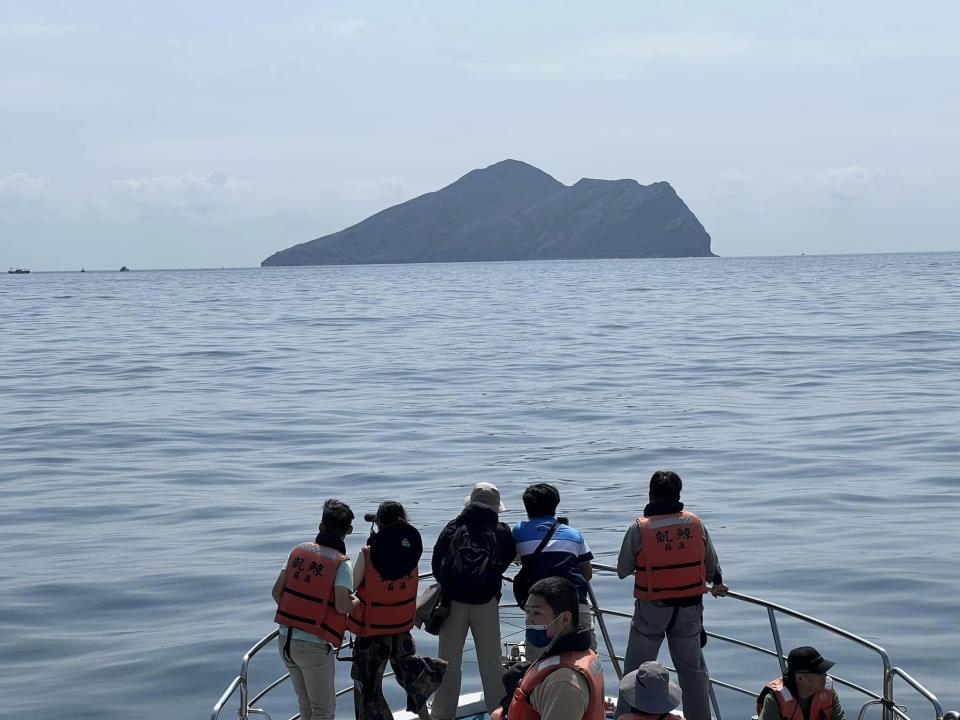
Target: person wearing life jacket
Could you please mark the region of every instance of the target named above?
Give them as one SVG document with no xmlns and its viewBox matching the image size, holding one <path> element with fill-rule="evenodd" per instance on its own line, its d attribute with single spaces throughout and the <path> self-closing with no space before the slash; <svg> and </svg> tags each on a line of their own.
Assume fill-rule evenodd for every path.
<svg viewBox="0 0 960 720">
<path fill-rule="evenodd" d="M 579 598 L 576 586 L 566 578 L 552 577 L 539 580 L 531 586 L 525 607 L 527 644 L 544 649 L 538 660 L 520 665 L 519 671 L 508 671 L 504 678 L 508 693 L 501 706 L 491 714 L 493 720 L 605 720 L 605 698 L 603 672 L 598 654 L 590 648 L 591 641 L 590 632 L 578 629 Z"/>
<path fill-rule="evenodd" d="M 354 597 L 351 564 L 346 554 L 345 537 L 352 532 L 353 513 L 347 504 L 335 499 L 328 499 L 324 504 L 319 531 L 314 541 L 302 543 L 291 551 L 273 586 L 272 595 L 277 604 L 276 621 L 279 631 L 278 640 L 282 659 L 287 667 L 298 701 L 300 717 L 305 720 L 333 720 L 335 712 L 335 651 L 341 646 L 346 623 L 346 614 L 358 603 Z"/>
<path fill-rule="evenodd" d="M 703 596 L 708 590 L 715 596 L 723 595 L 728 589 L 723 582 L 717 554 L 706 528 L 698 516 L 685 510 L 680 498 L 682 480 L 674 471 L 660 470 L 652 475 L 649 487 L 649 499 L 642 516 L 631 523 L 624 536 L 618 559 L 617 571 L 620 578 L 634 577 L 635 606 L 624 661 L 624 673 L 630 673 L 645 662 L 656 660 L 665 636 L 682 691 L 684 713 L 689 720 L 710 720 L 709 682 L 700 650 L 707 640 L 702 624 Z M 628 705 L 622 699 L 618 702 L 617 716 L 629 713 Z"/>
<path fill-rule="evenodd" d="M 619 716 L 619 720 L 684 720 L 683 715 L 674 711 L 681 703 L 681 688 L 669 680 L 669 673 L 665 667 L 658 662 L 651 661 L 641 664 L 639 668 L 625 675 L 620 682 L 620 698 L 631 708 L 629 713 Z"/>
<path fill-rule="evenodd" d="M 805 646 L 792 649 L 788 655 L 786 673 L 767 684 L 757 698 L 757 712 L 759 720 L 844 720 L 845 716 L 839 697 L 827 672 L 836 663 L 826 660 L 814 647 Z"/>
<path fill-rule="evenodd" d="M 410 632 L 415 620 L 418 579 L 418 563 L 422 554 L 422 541 L 419 531 L 409 523 L 404 507 L 398 502 L 388 501 L 380 504 L 376 512 L 365 514 L 364 519 L 374 524 L 373 529 L 357 560 L 353 578 L 358 602 L 347 619 L 347 629 L 355 635 L 351 675 L 354 680 L 354 703 L 357 720 L 392 720 L 392 712 L 382 692 L 383 673 L 389 660 L 398 683 L 407 693 L 407 710 L 429 719 L 426 702 L 440 685 L 447 665 L 446 661 L 416 655 L 416 648 Z"/>
</svg>

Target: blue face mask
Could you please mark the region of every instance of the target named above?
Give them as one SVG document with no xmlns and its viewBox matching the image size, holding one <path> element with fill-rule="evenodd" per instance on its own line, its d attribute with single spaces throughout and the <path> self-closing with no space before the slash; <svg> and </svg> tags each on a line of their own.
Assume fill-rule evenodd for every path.
<svg viewBox="0 0 960 720">
<path fill-rule="evenodd" d="M 540 648 L 544 648 L 548 646 L 552 639 L 547 636 L 547 629 L 560 618 L 558 617 L 546 625 L 527 625 L 525 629 L 525 636 L 526 642 L 535 647 Z"/>
</svg>

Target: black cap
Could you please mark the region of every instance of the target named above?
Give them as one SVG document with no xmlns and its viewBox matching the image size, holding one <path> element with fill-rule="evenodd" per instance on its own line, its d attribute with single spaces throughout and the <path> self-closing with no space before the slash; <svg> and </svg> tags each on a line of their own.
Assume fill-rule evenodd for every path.
<svg viewBox="0 0 960 720">
<path fill-rule="evenodd" d="M 802 672 L 825 673 L 836 664 L 834 662 L 826 660 L 815 648 L 808 646 L 803 646 L 791 650 L 788 656 L 787 663 L 787 672 Z"/>
</svg>

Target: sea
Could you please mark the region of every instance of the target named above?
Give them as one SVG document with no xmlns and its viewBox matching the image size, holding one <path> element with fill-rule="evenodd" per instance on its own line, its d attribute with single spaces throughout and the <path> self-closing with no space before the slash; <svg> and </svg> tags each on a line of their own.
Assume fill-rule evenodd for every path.
<svg viewBox="0 0 960 720">
<path fill-rule="evenodd" d="M 960 438 L 960 253 L 789 257 L 607 260 L 164 271 L 41 273 L 0 278 L 0 718 L 204 718 L 239 670 L 244 652 L 274 629 L 271 587 L 292 546 L 313 537 L 325 498 L 346 500 L 359 517 L 347 547 L 355 556 L 370 529 L 359 518 L 386 499 L 401 501 L 425 539 L 424 571 L 437 532 L 460 511 L 473 483 L 494 482 L 502 490 L 508 523 L 524 518 L 520 494 L 529 482 L 553 482 L 561 491 L 561 511 L 584 535 L 599 563 L 614 564 L 625 530 L 645 506 L 651 472 L 671 468 L 683 477 L 686 508 L 701 515 L 717 547 L 726 583 L 737 593 L 787 606 L 883 647 L 896 664 L 938 696 L 946 709 L 960 710 Z M 781 614 L 782 648 L 811 644 L 837 663 L 833 674 L 875 691 L 882 687 L 883 665 L 879 653 Z M 754 693 L 780 672 L 775 657 L 713 636 L 703 651 L 712 678 Z M 775 647 L 767 610 L 738 598 L 705 599 L 706 629 L 769 650 Z M 601 607 L 626 614 L 632 609 L 631 582 L 599 571 L 592 583 Z M 251 660 L 251 695 L 285 671 L 271 642 Z M 934 718 L 933 705 L 898 678 L 895 696 L 912 718 Z M 748 718 L 753 711 L 750 695 L 717 686 L 723 718 Z M 284 683 L 257 703 L 275 719 L 295 713 L 292 688 Z M 624 652 L 628 621 L 612 617 L 607 627 L 616 653 Z M 464 692 L 479 689 L 475 658 L 467 652 Z M 517 642 L 523 621 L 505 612 L 504 640 Z M 866 698 L 840 686 L 849 718 Z M 435 638 L 416 631 L 421 653 L 436 653 Z M 338 687 L 349 688 L 349 662 L 338 663 Z M 340 699 L 338 717 L 353 716 L 349 692 Z M 399 708 L 402 698 L 389 678 L 388 697 Z M 615 693 L 617 676 L 607 663 L 607 688 Z M 236 718 L 235 697 L 220 717 Z"/>
</svg>

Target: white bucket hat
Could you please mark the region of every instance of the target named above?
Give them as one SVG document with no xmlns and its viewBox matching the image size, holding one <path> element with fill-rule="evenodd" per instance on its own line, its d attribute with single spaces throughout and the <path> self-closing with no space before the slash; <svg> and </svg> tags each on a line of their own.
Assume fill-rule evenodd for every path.
<svg viewBox="0 0 960 720">
<path fill-rule="evenodd" d="M 500 493 L 498 489 L 494 484 L 486 482 L 481 482 L 476 484 L 469 495 L 464 498 L 464 506 L 474 503 L 486 506 L 499 513 L 506 511 L 506 507 L 502 504 Z"/>
</svg>

